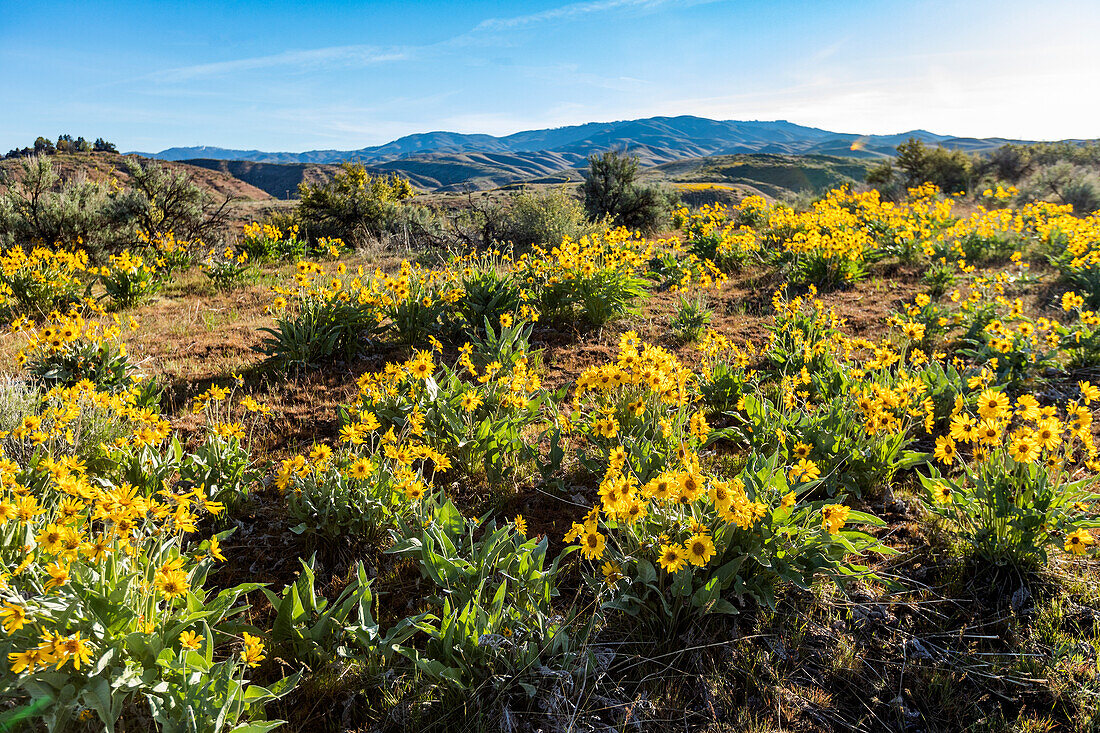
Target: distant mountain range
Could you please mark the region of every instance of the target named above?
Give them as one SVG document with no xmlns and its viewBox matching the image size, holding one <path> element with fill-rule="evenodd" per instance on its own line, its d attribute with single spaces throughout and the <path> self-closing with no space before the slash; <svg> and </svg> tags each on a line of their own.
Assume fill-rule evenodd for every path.
<svg viewBox="0 0 1100 733">
<path fill-rule="evenodd" d="M 721 121 L 689 116 L 678 116 L 580 125 L 520 132 L 505 136 L 435 132 L 409 135 L 385 144 L 349 151 L 317 150 L 298 153 L 227 149 L 207 146 L 170 148 L 156 153 L 135 153 L 143 156 L 215 167 L 217 161 L 243 161 L 314 166 L 358 160 L 379 172 L 393 171 L 409 177 L 419 187 L 437 190 L 481 189 L 559 174 L 583 167 L 589 154 L 615 148 L 637 155 L 646 166 L 705 156 L 762 153 L 785 155 L 819 155 L 872 158 L 893 154 L 897 145 L 912 136 L 928 143 L 970 151 L 990 150 L 1011 141 L 1003 138 L 961 138 L 917 130 L 891 135 L 862 135 L 833 132 L 783 121 Z"/>
<path fill-rule="evenodd" d="M 862 135 L 833 132 L 783 121 L 721 121 L 689 116 L 679 116 L 579 125 L 521 132 L 501 137 L 483 134 L 432 132 L 409 135 L 385 144 L 348 151 L 316 150 L 299 153 L 228 149 L 206 146 L 169 148 L 158 153 L 136 153 L 143 156 L 171 160 L 203 159 L 242 160 L 273 163 L 337 163 L 352 160 L 368 163 L 384 163 L 412 156 L 439 154 L 479 153 L 488 155 L 554 152 L 567 156 L 586 156 L 592 152 L 616 147 L 643 152 L 643 159 L 655 163 L 708 155 L 758 152 L 788 154 L 840 154 L 864 157 L 892 154 L 897 145 L 910 137 L 967 150 L 995 147 L 1010 141 L 1000 138 L 977 139 L 955 137 L 917 130 L 891 135 Z M 858 141 L 860 149 L 852 150 L 852 144 Z"/>
</svg>

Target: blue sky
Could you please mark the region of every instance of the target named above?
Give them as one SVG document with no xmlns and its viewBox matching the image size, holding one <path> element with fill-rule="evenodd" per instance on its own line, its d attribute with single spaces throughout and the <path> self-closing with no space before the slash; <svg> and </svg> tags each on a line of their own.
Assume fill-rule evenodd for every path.
<svg viewBox="0 0 1100 733">
<path fill-rule="evenodd" d="M 0 147 L 4 150 L 63 132 L 113 140 L 123 149 L 152 151 L 182 144 L 270 150 L 353 149 L 432 129 L 503 134 L 526 129 L 658 115 L 693 114 L 721 119 L 783 119 L 845 132 L 890 133 L 922 128 L 949 134 L 1047 139 L 1100 136 L 1100 1 L 919 2 L 814 0 L 592 0 L 576 2 L 233 2 L 0 2 Z"/>
</svg>

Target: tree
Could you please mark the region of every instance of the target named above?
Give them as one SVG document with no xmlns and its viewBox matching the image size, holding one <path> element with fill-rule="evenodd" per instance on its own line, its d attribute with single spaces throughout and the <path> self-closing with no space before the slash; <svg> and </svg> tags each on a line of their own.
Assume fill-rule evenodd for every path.
<svg viewBox="0 0 1100 733">
<path fill-rule="evenodd" d="M 989 156 L 989 165 L 995 177 L 999 180 L 1014 183 L 1018 182 L 1029 172 L 1032 167 L 1031 155 L 1027 146 L 1009 143 L 996 149 Z"/>
<path fill-rule="evenodd" d="M 896 149 L 896 165 L 906 178 L 906 185 L 911 186 L 919 185 L 927 180 L 927 149 L 923 142 L 916 138 L 910 137 L 907 141 L 898 145 Z"/>
<path fill-rule="evenodd" d="M 911 137 L 905 142 L 898 145 L 895 164 L 904 176 L 907 187 L 915 187 L 927 182 L 933 183 L 945 192 L 952 193 L 968 190 L 971 182 L 973 161 L 966 153 L 958 150 L 949 150 L 940 146 L 929 148 L 919 139 Z"/>
<path fill-rule="evenodd" d="M 608 151 L 600 155 L 594 154 L 589 157 L 589 172 L 583 187 L 586 213 L 595 221 L 607 217 L 616 225 L 648 233 L 655 231 L 665 224 L 675 203 L 674 196 L 654 186 L 642 186 L 636 181 L 639 164 L 637 157 L 622 155 L 615 151 Z"/>
<path fill-rule="evenodd" d="M 93 145 L 93 150 L 99 152 L 106 152 L 117 153 L 117 149 L 114 143 L 109 142 L 102 138 L 97 138 Z"/>
</svg>

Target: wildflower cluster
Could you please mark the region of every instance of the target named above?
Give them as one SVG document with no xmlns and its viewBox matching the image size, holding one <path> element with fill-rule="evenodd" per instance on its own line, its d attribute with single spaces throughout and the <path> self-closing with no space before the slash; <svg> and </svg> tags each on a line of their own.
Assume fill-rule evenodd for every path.
<svg viewBox="0 0 1100 733">
<path fill-rule="evenodd" d="M 777 456 L 750 455 L 746 469 L 729 478 L 706 469 L 700 452 L 712 435 L 704 414 L 691 408 L 696 378 L 662 349 L 638 342 L 632 333 L 622 340 L 618 362 L 586 371 L 579 379 L 570 423 L 597 447 L 587 460 L 591 467 L 603 466 L 599 503 L 565 535 L 587 561 L 603 562 L 601 569 L 609 606 L 636 614 L 644 611 L 679 620 L 686 603 L 693 613 L 735 612 L 723 591 L 734 585 L 764 602 L 770 602 L 773 582 L 780 577 L 806 582 L 817 572 L 841 572 L 843 554 L 874 545 L 872 538 L 857 532 L 840 532 L 847 521 L 878 522 L 839 504 L 813 503 L 798 498 L 812 488 L 814 476 L 802 476 L 790 484 Z"/>
<path fill-rule="evenodd" d="M 1042 562 L 1051 546 L 1062 545 L 1066 551 L 1082 555 L 1093 542 L 1086 529 L 1099 526 L 1095 504 L 1100 497 L 1092 489 L 1093 477 L 1073 478 L 1079 462 L 1093 475 L 1100 467 L 1092 437 L 1092 413 L 1087 405 L 1100 399 L 1100 388 L 1080 382 L 1081 400 L 1070 400 L 1061 412 L 1054 405 L 1042 406 L 1033 395 L 1023 394 L 1013 401 L 1003 392 L 992 388 L 982 391 L 974 405 L 960 399 L 951 413 L 948 431 L 936 437 L 935 460 L 945 473 L 935 466 L 922 480 L 928 492 L 932 509 L 953 524 L 976 552 L 994 562 Z"/>
<path fill-rule="evenodd" d="M 34 247 L 28 252 L 23 247 L 17 246 L 4 251 L 0 256 L 0 305 L 4 306 L 9 314 L 17 316 L 26 314 L 41 316 L 55 310 L 65 310 L 79 302 L 85 289 L 83 276 L 88 270 L 88 258 L 83 250 L 67 250 L 58 248 Z"/>
</svg>

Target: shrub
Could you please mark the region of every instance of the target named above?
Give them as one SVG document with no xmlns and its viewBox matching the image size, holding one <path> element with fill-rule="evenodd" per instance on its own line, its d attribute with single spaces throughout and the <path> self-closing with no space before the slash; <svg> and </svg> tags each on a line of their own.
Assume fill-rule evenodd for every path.
<svg viewBox="0 0 1100 733">
<path fill-rule="evenodd" d="M 191 173 L 180 170 L 173 172 L 159 162 L 124 159 L 130 177 L 126 186 L 109 187 L 78 177 L 62 180 L 47 157 L 37 157 L 21 162 L 23 175 L 0 196 L 0 233 L 16 244 L 81 246 L 97 262 L 105 254 L 137 247 L 164 233 L 173 232 L 182 242 L 214 236 L 226 224 L 232 199 L 228 196 L 219 201 L 194 181 Z"/>
<path fill-rule="evenodd" d="M 592 220 L 599 220 L 607 216 L 614 225 L 647 233 L 655 232 L 667 224 L 671 212 L 676 202 L 675 194 L 653 186 L 644 186 L 637 183 L 638 158 L 621 155 L 613 150 L 599 155 L 593 154 L 589 159 L 589 169 L 584 185 L 585 209 Z"/>
<path fill-rule="evenodd" d="M 906 177 L 906 186 L 911 187 L 926 183 L 932 183 L 942 190 L 954 193 L 968 191 L 973 179 L 973 159 L 963 151 L 946 149 L 941 146 L 929 149 L 920 139 L 910 138 L 906 142 L 897 146 L 896 164 Z"/>
<path fill-rule="evenodd" d="M 80 177 L 62 181 L 49 158 L 42 155 L 20 161 L 21 173 L 0 196 L 0 231 L 12 244 L 54 247 L 81 247 L 95 255 L 116 242 L 119 233 L 109 225 L 106 210 L 109 195 L 102 185 Z"/>
<path fill-rule="evenodd" d="M 1065 160 L 1051 164 L 1038 167 L 1023 183 L 1023 197 L 1035 200 L 1055 200 L 1063 204 L 1071 206 L 1073 213 L 1083 216 L 1100 210 L 1100 181 L 1093 167 L 1077 166 Z"/>
<path fill-rule="evenodd" d="M 588 220 L 583 203 L 559 187 L 545 192 L 518 192 L 511 195 L 502 212 L 500 221 L 496 224 L 498 240 L 520 246 L 557 244 L 566 238 L 577 240 L 583 236 L 593 234 L 605 228 L 601 222 L 594 223 Z"/>
<path fill-rule="evenodd" d="M 393 231 L 402 220 L 402 204 L 416 193 L 407 179 L 396 176 L 376 176 L 369 174 L 362 164 L 344 163 L 331 181 L 316 184 L 302 183 L 298 187 L 299 199 L 297 214 L 311 241 L 316 241 L 324 237 L 336 237 L 347 242 L 358 242 L 367 237 L 378 237 Z"/>
<path fill-rule="evenodd" d="M 174 236 L 183 241 L 212 240 L 227 224 L 231 211 L 232 197 L 217 198 L 207 189 L 197 183 L 192 172 L 180 169 L 172 169 L 157 161 L 126 158 L 124 162 L 129 176 L 127 186 L 112 197 L 104 209 L 104 216 L 119 233 L 119 244 L 134 246 L 142 240 L 142 235 L 150 239 L 157 233 L 172 232 Z"/>
</svg>

